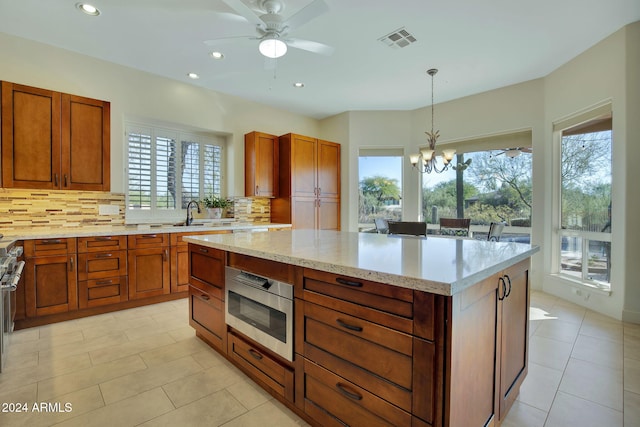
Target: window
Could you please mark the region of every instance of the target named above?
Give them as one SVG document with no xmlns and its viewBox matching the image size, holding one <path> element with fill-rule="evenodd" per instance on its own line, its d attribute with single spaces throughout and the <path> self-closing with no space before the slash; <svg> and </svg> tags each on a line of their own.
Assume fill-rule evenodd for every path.
<svg viewBox="0 0 640 427">
<path fill-rule="evenodd" d="M 561 159 L 560 166 L 560 193 L 559 264 L 558 271 L 561 275 L 588 285 L 605 290 L 610 290 L 611 216 L 611 199 L 612 181 L 611 177 L 612 129 L 612 118 L 610 113 L 562 130 L 560 142 Z"/>
<path fill-rule="evenodd" d="M 208 195 L 221 195 L 221 168 L 222 138 L 214 136 L 203 136 L 167 129 L 128 123 L 126 127 L 128 164 L 127 171 L 127 217 L 148 219 L 173 218 L 183 215 L 181 210 L 186 208 L 189 201 L 201 199 Z"/>
<path fill-rule="evenodd" d="M 373 228 L 375 218 L 381 218 L 398 221 L 402 219 L 402 163 L 404 159 L 402 149 L 360 149 L 358 171 L 359 169 L 359 228 Z"/>
<path fill-rule="evenodd" d="M 457 165 L 464 163 L 470 159 L 471 163 L 466 169 L 457 171 L 450 168 L 447 172 L 439 173 L 422 174 L 422 216 L 427 223 L 438 224 L 440 218 L 471 218 L 471 224 L 475 226 L 474 236 L 478 237 L 487 236 L 491 222 L 502 222 L 508 226 L 500 240 L 507 241 L 530 242 L 530 236 L 532 189 L 531 173 L 532 167 L 531 150 L 522 145 L 517 149 L 489 149 L 485 151 L 475 151 L 473 144 L 466 144 L 464 148 L 468 152 L 458 153 L 452 162 Z M 494 146 L 514 147 L 516 142 L 498 137 L 493 143 Z M 481 149 L 492 144 L 478 144 Z M 441 166 L 443 161 L 438 157 L 438 161 Z"/>
</svg>

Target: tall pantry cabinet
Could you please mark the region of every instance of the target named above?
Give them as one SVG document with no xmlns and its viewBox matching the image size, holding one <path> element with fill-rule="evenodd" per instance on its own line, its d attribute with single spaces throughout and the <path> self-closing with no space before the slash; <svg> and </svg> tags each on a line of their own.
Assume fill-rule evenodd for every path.
<svg viewBox="0 0 640 427">
<path fill-rule="evenodd" d="M 273 199 L 271 205 L 271 218 L 273 222 L 286 223 L 291 223 L 293 229 L 311 229 L 340 230 L 340 144 L 295 134 L 287 134 L 279 137 L 279 197 Z"/>
</svg>

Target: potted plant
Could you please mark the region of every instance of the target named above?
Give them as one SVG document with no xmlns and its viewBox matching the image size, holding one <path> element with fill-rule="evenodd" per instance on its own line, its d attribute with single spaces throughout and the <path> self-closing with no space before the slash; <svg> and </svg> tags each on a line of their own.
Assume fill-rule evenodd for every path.
<svg viewBox="0 0 640 427">
<path fill-rule="evenodd" d="M 213 195 L 212 196 L 206 197 L 202 200 L 200 202 L 207 210 L 209 218 L 218 219 L 222 218 L 223 210 L 231 205 L 230 201 L 224 198 Z"/>
</svg>

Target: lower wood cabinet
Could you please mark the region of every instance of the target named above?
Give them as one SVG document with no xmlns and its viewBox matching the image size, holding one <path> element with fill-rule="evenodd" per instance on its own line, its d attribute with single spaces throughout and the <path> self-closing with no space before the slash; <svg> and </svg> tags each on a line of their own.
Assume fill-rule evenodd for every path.
<svg viewBox="0 0 640 427">
<path fill-rule="evenodd" d="M 24 272 L 25 284 L 26 313 L 28 317 L 34 317 L 67 312 L 78 309 L 76 254 L 27 258 Z"/>
<path fill-rule="evenodd" d="M 128 257 L 129 299 L 139 299 L 166 294 L 170 294 L 170 277 L 169 246 L 162 247 L 128 250 Z"/>
<path fill-rule="evenodd" d="M 293 404 L 294 398 L 294 369 L 286 363 L 282 362 L 258 345 L 242 338 L 240 335 L 231 330 L 228 334 L 227 349 L 227 354 L 230 359 L 235 362 L 252 375 L 252 376 L 274 392 Z"/>
<path fill-rule="evenodd" d="M 216 231 L 176 233 L 170 235 L 171 249 L 170 255 L 171 259 L 171 293 L 184 292 L 188 290 L 190 274 L 189 265 L 189 254 L 188 243 L 182 240 L 184 236 L 194 235 L 223 234 L 231 233 L 231 231 L 225 230 L 214 230 Z"/>
<path fill-rule="evenodd" d="M 209 343 L 219 351 L 226 353 L 227 345 L 227 327 L 225 321 L 225 310 L 224 301 L 198 288 L 189 286 L 189 323 L 196 331 L 197 335 Z"/>
</svg>

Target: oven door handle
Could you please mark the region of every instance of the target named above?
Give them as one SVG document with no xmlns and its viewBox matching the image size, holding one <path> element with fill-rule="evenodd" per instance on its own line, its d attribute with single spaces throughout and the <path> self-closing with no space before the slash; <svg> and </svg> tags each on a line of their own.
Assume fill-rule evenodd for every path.
<svg viewBox="0 0 640 427">
<path fill-rule="evenodd" d="M 2 284 L 2 290 L 8 290 L 11 292 L 16 291 L 18 283 L 21 277 L 21 274 L 25 265 L 25 261 L 20 261 L 17 265 L 14 271 L 11 275 L 9 279 L 7 280 L 8 284 Z"/>
</svg>

